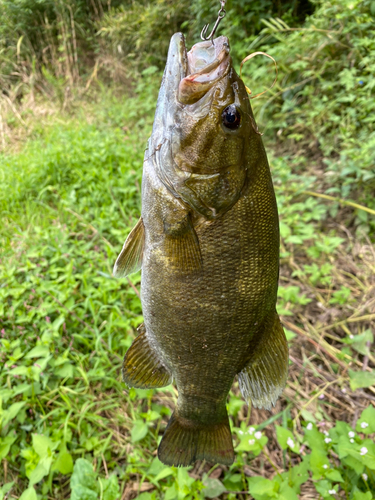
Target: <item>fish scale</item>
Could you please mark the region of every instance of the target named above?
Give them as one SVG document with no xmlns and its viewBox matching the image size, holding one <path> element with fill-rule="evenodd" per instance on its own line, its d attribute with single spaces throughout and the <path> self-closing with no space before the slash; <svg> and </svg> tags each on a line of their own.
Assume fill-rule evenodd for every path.
<svg viewBox="0 0 375 500">
<path fill-rule="evenodd" d="M 155 123 L 143 167 L 141 218 L 127 239 L 115 265 L 114 273 L 121 276 L 142 267 L 141 291 L 144 325 L 124 358 L 123 379 L 130 387 L 161 387 L 174 381 L 178 390 L 178 401 L 158 449 L 159 459 L 167 465 L 186 466 L 199 459 L 230 465 L 235 460 L 226 406 L 228 393 L 237 375 L 242 395 L 256 407 L 272 408 L 286 383 L 288 360 L 287 342 L 275 308 L 277 295 L 279 264 L 279 233 L 277 209 L 268 162 L 261 137 L 257 130 L 245 87 L 234 71 L 229 54 L 229 44 L 225 37 L 216 38 L 213 51 L 210 41 L 196 44 L 187 55 L 182 34 L 176 34 L 172 39 L 157 107 Z M 207 51 L 207 73 L 203 79 L 202 54 Z M 195 53 L 199 54 L 199 67 L 195 75 Z"/>
</svg>

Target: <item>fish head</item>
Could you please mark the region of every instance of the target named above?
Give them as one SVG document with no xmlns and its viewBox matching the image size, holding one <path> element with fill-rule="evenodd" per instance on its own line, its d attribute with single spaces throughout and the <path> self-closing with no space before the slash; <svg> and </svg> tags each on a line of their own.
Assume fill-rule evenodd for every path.
<svg viewBox="0 0 375 500">
<path fill-rule="evenodd" d="M 245 86 L 236 73 L 233 67 L 228 39 L 222 35 L 213 41 L 204 41 L 196 44 L 187 52 L 183 35 L 178 33 L 172 37 L 168 57 L 158 101 L 151 146 L 155 152 L 158 146 L 161 152 L 156 155 L 157 173 L 166 186 L 178 197 L 208 219 L 213 219 L 224 213 L 236 203 L 244 186 L 249 165 L 251 138 L 256 136 L 257 132 Z"/>
</svg>

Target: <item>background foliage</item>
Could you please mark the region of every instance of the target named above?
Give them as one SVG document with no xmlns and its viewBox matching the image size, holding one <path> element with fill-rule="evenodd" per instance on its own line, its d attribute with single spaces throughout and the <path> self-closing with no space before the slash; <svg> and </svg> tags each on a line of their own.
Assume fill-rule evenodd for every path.
<svg viewBox="0 0 375 500">
<path fill-rule="evenodd" d="M 286 390 L 272 413 L 247 409 L 235 384 L 227 402 L 236 450 L 236 461 L 231 468 L 200 463 L 189 469 L 168 468 L 159 463 L 154 452 L 178 395 L 173 387 L 152 391 L 126 389 L 119 377 L 121 361 L 143 319 L 139 297 L 140 274 L 128 280 L 113 280 L 112 266 L 125 238 L 139 216 L 143 153 L 153 120 L 154 106 L 171 33 L 183 29 L 190 45 L 198 40 L 203 23 L 215 20 L 217 1 L 116 1 L 0 0 L 0 205 L 2 225 L 0 229 L 0 498 L 31 500 L 64 499 L 139 500 L 218 498 L 288 499 L 337 498 L 368 500 L 375 498 L 375 386 L 373 341 L 375 319 L 374 176 L 374 33 L 375 3 L 371 1 L 228 1 L 228 13 L 220 32 L 229 35 L 236 67 L 250 51 L 264 50 L 278 60 L 279 81 L 271 92 L 252 102 L 269 156 L 280 213 L 281 240 L 281 272 L 278 307 L 290 344 L 290 374 Z M 271 63 L 258 57 L 244 67 L 244 81 L 255 93 L 270 85 L 273 78 Z"/>
</svg>

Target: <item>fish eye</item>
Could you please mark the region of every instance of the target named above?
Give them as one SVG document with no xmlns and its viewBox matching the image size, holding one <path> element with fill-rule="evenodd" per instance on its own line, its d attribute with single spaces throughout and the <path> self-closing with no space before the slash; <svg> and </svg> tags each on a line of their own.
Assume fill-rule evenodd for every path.
<svg viewBox="0 0 375 500">
<path fill-rule="evenodd" d="M 225 127 L 231 130 L 237 130 L 241 123 L 241 114 L 238 108 L 235 104 L 230 104 L 232 105 L 227 106 L 222 113 L 222 122 Z"/>
</svg>

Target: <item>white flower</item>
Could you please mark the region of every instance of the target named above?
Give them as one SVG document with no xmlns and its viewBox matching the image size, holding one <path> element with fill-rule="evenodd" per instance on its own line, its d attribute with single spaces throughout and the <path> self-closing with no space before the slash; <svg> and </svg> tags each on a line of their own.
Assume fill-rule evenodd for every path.
<svg viewBox="0 0 375 500">
<path fill-rule="evenodd" d="M 250 439 L 249 442 L 250 445 L 254 445 L 255 444 L 255 440 L 254 439 Z"/>
<path fill-rule="evenodd" d="M 313 429 L 313 425 L 310 421 L 306 427 L 307 430 L 312 430 Z"/>
<path fill-rule="evenodd" d="M 324 469 L 328 469 L 329 466 L 326 464 L 324 464 L 323 467 Z"/>
<path fill-rule="evenodd" d="M 248 431 L 248 432 L 250 435 L 254 433 L 255 429 L 254 427 L 250 427 Z"/>
<path fill-rule="evenodd" d="M 335 495 L 336 493 L 337 492 L 333 489 L 329 490 L 328 489 L 328 493 L 331 495 Z"/>
<path fill-rule="evenodd" d="M 333 440 L 331 438 L 327 437 L 323 440 L 327 443 L 327 444 L 331 442 Z"/>
<path fill-rule="evenodd" d="M 354 439 L 350 439 L 350 443 L 354 443 Z"/>
<path fill-rule="evenodd" d="M 243 435 L 243 431 L 241 430 L 239 430 L 239 434 L 242 435 Z"/>
<path fill-rule="evenodd" d="M 355 432 L 351 431 L 348 433 L 348 435 L 350 438 L 354 438 L 355 436 Z"/>
<path fill-rule="evenodd" d="M 329 435 L 328 431 L 324 430 L 323 432 L 327 437 Z"/>
<path fill-rule="evenodd" d="M 347 392 L 346 388 L 344 388 L 340 391 L 342 391 L 342 393 L 346 393 Z"/>
<path fill-rule="evenodd" d="M 294 448 L 295 444 L 293 440 L 292 438 L 291 440 L 290 436 L 287 441 L 287 445 L 291 448 Z"/>
<path fill-rule="evenodd" d="M 363 429 L 367 428 L 369 424 L 366 422 L 362 422 L 361 425 L 360 425 L 362 429 Z"/>
<path fill-rule="evenodd" d="M 351 339 L 355 338 L 354 337 L 354 335 L 350 334 L 349 337 Z"/>
<path fill-rule="evenodd" d="M 256 439 L 260 439 L 262 436 L 262 432 L 260 431 L 256 431 L 258 432 L 255 432 L 254 436 Z"/>
<path fill-rule="evenodd" d="M 362 456 L 366 454 L 367 454 L 368 450 L 366 447 L 362 447 L 360 451 L 360 455 Z"/>
<path fill-rule="evenodd" d="M 363 480 L 366 481 L 368 480 L 368 475 L 364 473 L 362 475 Z"/>
</svg>

